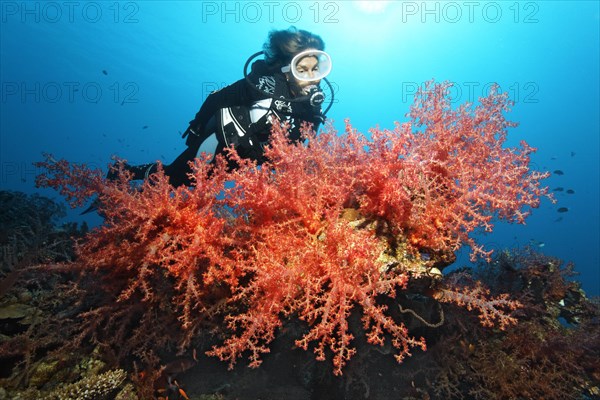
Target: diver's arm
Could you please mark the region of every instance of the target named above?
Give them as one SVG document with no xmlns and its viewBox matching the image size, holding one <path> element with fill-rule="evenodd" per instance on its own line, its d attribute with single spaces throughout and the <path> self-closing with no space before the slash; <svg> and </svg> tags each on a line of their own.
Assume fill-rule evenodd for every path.
<svg viewBox="0 0 600 400">
<path fill-rule="evenodd" d="M 258 96 L 257 91 L 250 87 L 248 83 L 244 78 L 234 83 L 210 94 L 206 99 L 197 113 L 194 119 L 190 123 L 189 127 L 183 135 L 183 137 L 188 137 L 185 143 L 189 146 L 199 145 L 209 136 L 214 132 L 206 129 L 208 121 L 216 114 L 219 109 L 239 105 L 248 105 L 257 100 Z"/>
</svg>

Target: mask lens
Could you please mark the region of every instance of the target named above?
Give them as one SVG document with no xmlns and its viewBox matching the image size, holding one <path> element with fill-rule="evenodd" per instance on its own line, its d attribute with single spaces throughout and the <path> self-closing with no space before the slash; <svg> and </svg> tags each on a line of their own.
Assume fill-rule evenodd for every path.
<svg viewBox="0 0 600 400">
<path fill-rule="evenodd" d="M 290 70 L 295 78 L 300 81 L 316 81 L 324 78 L 331 72 L 331 59 L 329 55 L 323 51 L 317 50 L 306 50 L 296 55 L 292 60 L 290 66 Z"/>
</svg>

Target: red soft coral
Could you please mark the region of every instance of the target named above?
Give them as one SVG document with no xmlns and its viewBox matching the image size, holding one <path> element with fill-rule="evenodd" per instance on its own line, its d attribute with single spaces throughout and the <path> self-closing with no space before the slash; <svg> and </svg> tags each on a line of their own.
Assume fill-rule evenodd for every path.
<svg viewBox="0 0 600 400">
<path fill-rule="evenodd" d="M 365 139 L 353 134 L 338 136 L 332 129 L 317 136 L 304 126 L 304 135 L 310 141 L 308 146 L 289 144 L 285 127 L 276 126 L 272 133 L 272 141 L 266 152 L 269 161 L 260 168 L 240 169 L 231 174 L 236 186 L 227 196 L 237 213 L 244 216 L 239 228 L 249 233 L 250 245 L 236 249 L 238 265 L 251 279 L 247 285 L 235 288 L 233 300 L 247 305 L 247 311 L 227 317 L 233 335 L 221 346 L 215 347 L 210 353 L 232 363 L 245 350 L 251 350 L 252 367 L 260 364 L 259 354 L 268 352 L 268 344 L 284 318 L 294 315 L 310 324 L 308 332 L 295 343 L 306 350 L 314 342 L 317 359 L 324 360 L 327 348 L 333 353 L 334 372 L 339 374 L 344 364 L 356 351 L 351 345 L 352 338 L 347 319 L 354 308 L 361 307 L 370 342 L 382 344 L 384 332 L 391 334 L 394 344 L 400 351 L 399 358 L 407 354 L 412 346 L 424 346 L 424 341 L 411 338 L 402 324 L 394 321 L 385 314 L 385 307 L 377 304 L 376 297 L 382 295 L 393 297 L 397 288 L 403 288 L 410 277 L 401 270 L 387 271 L 379 259 L 386 246 L 373 230 L 355 229 L 343 216 L 343 209 L 352 202 L 357 180 L 353 173 L 361 158 L 358 153 L 364 152 Z"/>
<path fill-rule="evenodd" d="M 227 251 L 234 239 L 227 233 L 230 222 L 225 216 L 219 195 L 223 190 L 226 175 L 224 165 L 210 171 L 206 160 L 198 160 L 192 176 L 200 189 L 180 187 L 174 190 L 161 168 L 140 186 L 132 188 L 129 181 L 130 175 L 120 167 L 120 163 L 112 167 L 119 170 L 118 179 L 113 181 L 102 178 L 99 172 L 71 166 L 63 160 L 57 161 L 48 155 L 46 162 L 38 163 L 40 167 L 46 168 L 48 172 L 38 178 L 38 185 L 45 186 L 62 187 L 73 205 L 79 205 L 93 195 L 97 196 L 98 211 L 104 218 L 103 225 L 91 231 L 83 242 L 77 246 L 78 263 L 109 277 L 107 285 L 117 288 L 117 301 L 142 301 L 149 307 L 171 297 L 171 311 L 177 314 L 183 328 L 193 332 L 202 321 L 198 317 L 213 307 L 215 287 L 211 284 L 216 280 L 234 279 L 233 274 L 226 272 L 232 263 Z"/>
<path fill-rule="evenodd" d="M 370 141 L 347 124 L 345 133 L 340 135 L 330 126 L 318 136 L 307 125 L 302 128 L 307 144 L 289 143 L 286 125 L 275 124 L 266 154 L 268 161 L 259 167 L 230 153 L 240 168 L 228 174 L 224 160 L 211 167 L 199 159 L 193 166 L 194 187 L 173 189 L 161 170 L 137 190 L 132 190 L 124 171 L 117 182 L 105 181 L 99 174 L 69 167 L 66 162 L 50 160 L 43 165 L 50 174 L 39 177 L 39 184 L 59 188 L 78 203 L 97 191 L 106 220 L 102 227 L 94 231 L 79 248 L 80 262 L 110 275 L 120 286 L 118 300 L 132 300 L 134 294 L 146 304 L 169 298 L 172 312 L 178 313 L 182 328 L 187 334 L 181 344 L 184 348 L 216 306 L 227 305 L 228 338 L 209 352 L 233 364 L 245 351 L 250 353 L 251 366 L 257 366 L 284 320 L 295 317 L 307 322 L 307 331 L 295 342 L 300 348 L 313 348 L 319 360 L 331 352 L 336 375 L 355 352 L 352 342 L 355 331 L 349 325 L 350 313 L 361 313 L 365 337 L 370 343 L 381 345 L 388 338 L 396 349 L 399 362 L 416 346 L 425 349 L 425 340 L 412 337 L 399 317 L 393 315 L 383 302 L 409 290 L 409 283 L 421 276 L 419 253 L 450 253 L 466 243 L 474 248 L 473 254 L 486 254 L 469 235 L 476 229 L 491 230 L 493 216 L 522 223 L 530 208 L 536 207 L 545 191 L 539 184 L 544 175 L 528 169 L 529 154 L 534 150 L 523 143 L 520 149 L 504 147 L 507 127 L 514 126 L 501 115 L 510 105 L 505 95 L 492 90 L 479 107 L 462 106 L 453 110 L 446 95 L 447 86 L 430 83 L 417 96 L 410 114 L 413 121 L 390 130 L 373 129 Z M 470 306 L 482 305 L 486 322 L 499 321 L 502 328 L 512 322 L 502 298 L 488 299 L 483 289 L 473 303 L 464 296 L 442 298 Z M 356 218 L 346 218 L 348 207 L 354 210 Z M 393 254 L 400 247 L 404 249 L 401 258 Z"/>
<path fill-rule="evenodd" d="M 480 105 L 473 108 L 469 103 L 453 110 L 447 94 L 448 84 L 436 85 L 430 82 L 417 95 L 410 112 L 411 122 L 397 126 L 393 131 L 374 129 L 372 133 L 373 142 L 365 160 L 362 180 L 369 183 L 362 199 L 362 208 L 367 212 L 374 212 L 392 222 L 403 231 L 415 246 L 439 251 L 448 250 L 454 251 L 464 244 L 471 245 L 474 255 L 489 255 L 468 236 L 476 229 L 493 230 L 492 219 L 495 216 L 522 224 L 530 209 L 539 206 L 539 198 L 547 193 L 547 189 L 540 189 L 539 181 L 548 175 L 529 170 L 529 154 L 536 150 L 521 141 L 521 148 L 505 148 L 506 129 L 516 125 L 506 120 L 503 113 L 511 107 L 507 95 L 498 93 L 496 87 L 492 87 L 488 96 L 480 99 Z M 423 126 L 422 132 L 414 130 Z"/>
</svg>

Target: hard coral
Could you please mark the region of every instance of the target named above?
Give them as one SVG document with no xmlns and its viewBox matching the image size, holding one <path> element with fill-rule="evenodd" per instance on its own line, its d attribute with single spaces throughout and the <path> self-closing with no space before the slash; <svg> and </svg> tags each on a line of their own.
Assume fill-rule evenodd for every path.
<svg viewBox="0 0 600 400">
<path fill-rule="evenodd" d="M 60 400 L 70 400 L 74 399 L 83 400 L 97 400 L 114 398 L 114 396 L 123 383 L 127 376 L 126 372 L 120 369 L 106 371 L 98 375 L 86 377 L 74 383 L 63 385 L 54 390 L 49 393 L 45 393 L 34 391 L 30 391 L 17 396 L 21 399 L 33 399 Z"/>
</svg>

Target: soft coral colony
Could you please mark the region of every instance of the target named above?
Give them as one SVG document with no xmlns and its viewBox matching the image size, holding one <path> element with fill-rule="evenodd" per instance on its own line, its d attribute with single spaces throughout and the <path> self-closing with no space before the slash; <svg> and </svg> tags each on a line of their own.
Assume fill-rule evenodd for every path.
<svg viewBox="0 0 600 400">
<path fill-rule="evenodd" d="M 426 295 L 433 302 L 452 302 L 476 311 L 483 325 L 504 328 L 516 322 L 511 312 L 521 305 L 504 295 L 492 296 L 482 284 L 461 285 L 457 280 L 446 279 L 438 270 L 453 261 L 453 253 L 465 244 L 471 247 L 473 257 L 490 255 L 471 236 L 476 231 L 492 231 L 495 218 L 521 223 L 547 192 L 539 183 L 546 175 L 529 169 L 529 155 L 535 150 L 522 141 L 519 148 L 505 147 L 507 128 L 515 126 L 502 115 L 511 106 L 507 96 L 494 89 L 477 106 L 465 105 L 453 108 L 447 94 L 448 85 L 429 82 L 417 95 L 409 114 L 411 122 L 397 125 L 393 130 L 371 129 L 370 139 L 354 130 L 348 121 L 341 135 L 330 126 L 318 135 L 304 126 L 305 144 L 291 144 L 286 137 L 286 126 L 275 126 L 266 156 L 269 160 L 260 167 L 237 158 L 238 169 L 228 172 L 225 160 L 210 167 L 203 158 L 195 161 L 192 187 L 172 188 L 161 171 L 133 190 L 123 170 L 118 181 L 106 181 L 98 172 L 50 158 L 39 164 L 47 171 L 38 178 L 39 186 L 58 188 L 75 206 L 97 194 L 105 221 L 79 244 L 77 265 L 103 277 L 98 287 L 109 299 L 88 313 L 93 317 L 81 334 L 99 337 L 99 317 L 123 337 L 149 336 L 141 340 L 148 352 L 175 339 L 182 350 L 193 346 L 194 340 L 215 318 L 225 322 L 216 333 L 221 339 L 207 352 L 233 365 L 239 357 L 248 356 L 251 366 L 258 366 L 285 320 L 301 319 L 306 328 L 296 341 L 296 346 L 314 351 L 318 360 L 331 358 L 337 375 L 356 352 L 353 342 L 359 333 L 370 343 L 379 346 L 389 340 L 400 363 L 415 347 L 426 349 L 425 338 L 413 336 L 403 321 L 404 311 L 397 303 L 409 293 Z M 163 332 L 151 321 L 168 317 L 179 326 Z M 360 315 L 362 328 L 356 329 L 350 322 L 350 315 Z M 136 329 L 126 314 L 139 315 Z M 124 326 L 131 327 L 134 334 L 119 332 Z M 116 318 L 128 318 L 127 324 L 119 324 Z"/>
</svg>

